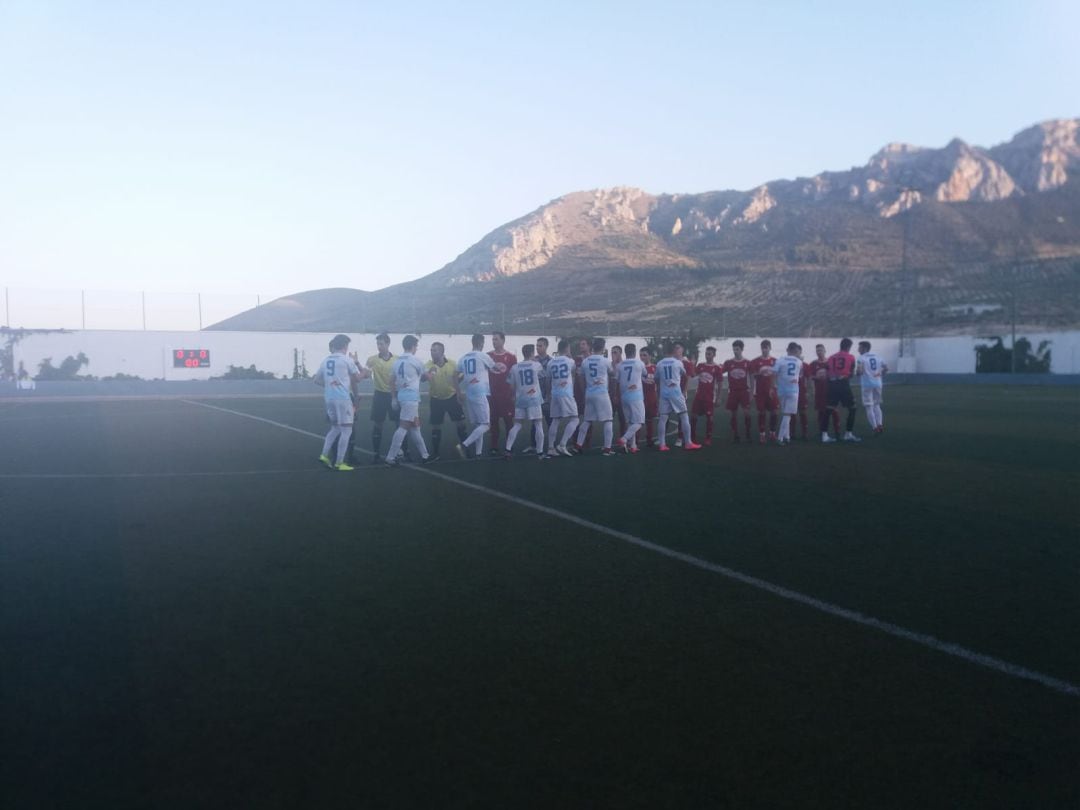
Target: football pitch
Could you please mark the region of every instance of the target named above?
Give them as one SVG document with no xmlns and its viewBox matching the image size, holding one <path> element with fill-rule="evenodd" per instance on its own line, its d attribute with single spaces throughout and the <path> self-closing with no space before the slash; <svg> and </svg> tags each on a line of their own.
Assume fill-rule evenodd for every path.
<svg viewBox="0 0 1080 810">
<path fill-rule="evenodd" d="M 715 444 L 700 451 L 568 458 L 461 461 L 452 456 L 453 428 L 444 425 L 443 462 L 331 473 L 316 462 L 326 427 L 319 398 L 287 398 L 0 403 L 0 708 L 5 752 L 0 763 L 0 804 L 6 807 L 841 807 L 1078 807 L 1080 792 L 1080 388 L 898 386 L 885 389 L 886 434 L 871 438 L 860 412 L 861 445 L 729 446 L 727 420 L 718 415 Z M 368 447 L 367 411 L 360 410 L 357 447 Z"/>
</svg>

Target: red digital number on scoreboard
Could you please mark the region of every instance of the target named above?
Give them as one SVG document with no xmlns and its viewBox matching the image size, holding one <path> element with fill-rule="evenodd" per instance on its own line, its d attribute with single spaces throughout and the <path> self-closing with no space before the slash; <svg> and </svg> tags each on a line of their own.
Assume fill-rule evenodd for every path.
<svg viewBox="0 0 1080 810">
<path fill-rule="evenodd" d="M 206 368 L 210 367 L 210 355 L 208 350 L 202 349 L 178 349 L 172 351 L 174 368 Z"/>
</svg>

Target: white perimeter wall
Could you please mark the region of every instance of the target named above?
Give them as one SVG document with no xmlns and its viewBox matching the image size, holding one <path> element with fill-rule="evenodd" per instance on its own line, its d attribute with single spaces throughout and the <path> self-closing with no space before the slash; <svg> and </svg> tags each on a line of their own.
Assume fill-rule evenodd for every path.
<svg viewBox="0 0 1080 810">
<path fill-rule="evenodd" d="M 84 352 L 91 362 L 82 372 L 101 377 L 122 373 L 147 379 L 194 380 L 223 375 L 230 365 L 251 366 L 280 376 L 293 374 L 293 349 L 304 351 L 309 372 L 313 371 L 328 352 L 327 343 L 334 333 L 290 333 L 182 331 L 108 331 L 89 330 L 28 335 L 14 346 L 16 367 L 21 360 L 30 374 L 35 376 L 42 360 L 49 357 L 56 366 L 67 356 Z M 987 342 L 984 338 L 962 337 L 915 338 L 915 371 L 923 373 L 975 373 L 975 346 Z M 1080 332 L 1024 334 L 1036 347 L 1041 340 L 1052 341 L 1052 373 L 1080 374 Z M 471 348 L 469 335 L 424 335 L 420 335 L 420 357 L 427 358 L 431 342 L 442 341 L 449 357 L 456 358 Z M 213 362 L 209 369 L 173 369 L 172 352 L 177 349 L 207 349 Z M 814 357 L 813 345 L 824 342 L 830 353 L 838 349 L 839 338 L 771 337 L 775 355 L 783 354 L 790 339 L 802 344 L 806 359 Z M 898 338 L 870 338 L 874 349 L 893 369 L 897 369 Z M 362 360 L 376 351 L 374 334 L 354 334 L 351 348 Z M 721 360 L 732 356 L 731 343 L 735 338 L 715 338 L 701 345 L 716 345 Z M 536 335 L 507 335 L 507 347 L 520 356 L 520 346 L 535 341 Z M 611 336 L 608 344 L 632 342 L 644 345 L 642 336 Z M 760 338 L 745 338 L 747 355 L 756 356 Z M 392 351 L 399 352 L 402 334 L 392 334 Z M 555 348 L 555 336 L 549 335 L 552 353 Z"/>
</svg>

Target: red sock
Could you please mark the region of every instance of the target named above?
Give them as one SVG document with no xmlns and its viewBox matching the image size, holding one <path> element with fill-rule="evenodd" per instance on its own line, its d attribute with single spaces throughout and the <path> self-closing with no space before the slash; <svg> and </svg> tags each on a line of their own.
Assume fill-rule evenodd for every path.
<svg viewBox="0 0 1080 810">
<path fill-rule="evenodd" d="M 766 431 L 765 427 L 766 421 L 766 411 L 758 409 L 758 425 L 759 433 L 765 433 Z"/>
<path fill-rule="evenodd" d="M 733 438 L 738 438 L 737 421 L 737 411 L 731 411 L 730 421 L 730 425 Z"/>
<path fill-rule="evenodd" d="M 807 414 L 805 410 L 799 412 L 799 416 L 801 428 L 802 437 L 803 439 L 807 438 L 808 430 L 808 421 Z"/>
<path fill-rule="evenodd" d="M 713 432 L 713 428 L 714 422 L 713 414 L 710 413 L 706 415 L 706 440 L 711 440 Z"/>
<path fill-rule="evenodd" d="M 652 443 L 654 436 L 654 419 L 651 417 L 646 417 L 646 429 L 647 441 L 650 445 Z"/>
<path fill-rule="evenodd" d="M 751 437 L 752 430 L 751 425 L 751 417 L 749 412 L 744 412 L 744 421 L 745 435 L 748 441 Z"/>
</svg>

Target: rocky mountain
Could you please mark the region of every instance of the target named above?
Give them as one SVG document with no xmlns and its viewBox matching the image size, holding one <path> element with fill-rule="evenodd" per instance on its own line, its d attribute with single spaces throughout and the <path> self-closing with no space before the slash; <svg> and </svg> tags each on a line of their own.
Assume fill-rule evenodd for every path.
<svg viewBox="0 0 1080 810">
<path fill-rule="evenodd" d="M 221 329 L 300 329 L 468 331 L 492 324 L 525 331 L 555 331 L 600 324 L 615 332 L 673 328 L 691 318 L 700 330 L 752 332 L 783 317 L 791 328 L 811 329 L 837 317 L 847 329 L 887 333 L 901 329 L 936 330 L 985 324 L 1016 297 L 1024 319 L 1047 326 L 1080 323 L 1080 118 L 1042 122 L 989 149 L 954 140 L 938 149 L 890 143 L 861 166 L 806 178 L 772 181 L 751 190 L 658 196 L 627 187 L 569 193 L 490 233 L 443 268 L 420 280 L 374 292 L 317 291 L 284 298 L 211 327 Z M 478 296 L 473 285 L 488 285 L 490 293 Z M 1021 285 L 1029 292 L 1022 304 L 1016 294 Z M 1038 302 L 1053 295 L 1053 306 Z M 875 305 L 865 300 L 873 289 Z"/>
</svg>

